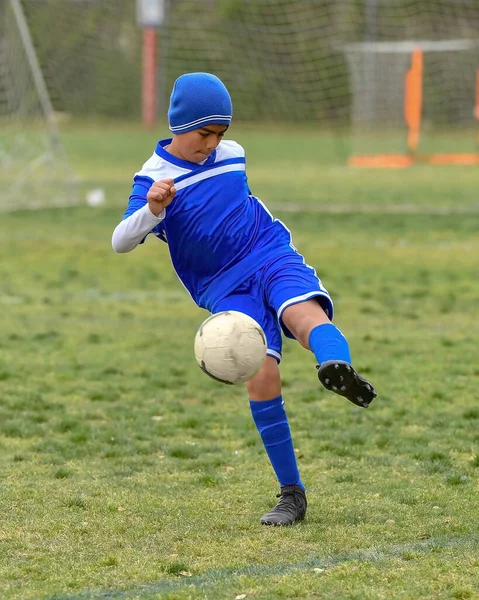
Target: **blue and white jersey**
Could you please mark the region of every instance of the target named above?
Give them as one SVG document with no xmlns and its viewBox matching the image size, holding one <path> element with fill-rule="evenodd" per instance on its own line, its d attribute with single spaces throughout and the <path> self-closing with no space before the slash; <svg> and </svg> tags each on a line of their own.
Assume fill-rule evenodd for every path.
<svg viewBox="0 0 479 600">
<path fill-rule="evenodd" d="M 159 142 L 153 155 L 135 175 L 132 193 L 123 220 L 128 218 L 147 204 L 146 196 L 153 182 L 169 178 L 174 180 L 177 192 L 172 202 L 164 211 L 164 218 L 150 232 L 168 244 L 174 269 L 196 303 L 201 307 L 209 309 L 219 300 L 270 261 L 295 251 L 292 245 L 290 232 L 281 222 L 274 218 L 261 201 L 252 195 L 248 187 L 244 149 L 234 141 L 223 140 L 203 164 L 190 163 L 170 154 L 163 148 L 172 142 L 170 138 Z"/>
</svg>

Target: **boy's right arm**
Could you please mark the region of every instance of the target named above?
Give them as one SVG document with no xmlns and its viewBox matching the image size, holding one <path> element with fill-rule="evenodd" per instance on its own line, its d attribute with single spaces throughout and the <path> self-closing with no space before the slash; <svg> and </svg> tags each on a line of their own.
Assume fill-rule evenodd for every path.
<svg viewBox="0 0 479 600">
<path fill-rule="evenodd" d="M 144 205 L 139 198 L 140 207 L 132 214 L 123 219 L 115 229 L 112 236 L 112 246 L 116 253 L 125 253 L 134 249 L 145 237 L 156 226 L 162 221 L 165 216 L 165 209 L 172 201 L 175 195 L 176 191 L 172 178 L 153 182 L 146 196 Z"/>
</svg>

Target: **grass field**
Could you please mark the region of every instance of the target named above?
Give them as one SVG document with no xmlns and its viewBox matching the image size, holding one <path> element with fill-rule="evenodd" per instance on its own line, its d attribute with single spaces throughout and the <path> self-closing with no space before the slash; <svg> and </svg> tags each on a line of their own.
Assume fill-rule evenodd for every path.
<svg viewBox="0 0 479 600">
<path fill-rule="evenodd" d="M 380 395 L 366 412 L 319 387 L 312 356 L 293 342 L 286 340 L 282 365 L 285 398 L 302 475 L 308 489 L 309 511 L 305 522 L 288 529 L 259 527 L 258 518 L 275 503 L 276 483 L 253 424 L 243 388 L 221 386 L 203 375 L 196 365 L 192 349 L 194 333 L 207 314 L 193 305 L 172 270 L 165 245 L 152 239 L 129 255 L 115 255 L 109 242 L 129 193 L 131 177 L 150 153 L 157 137 L 133 126 L 93 125 L 65 128 L 65 143 L 82 192 L 101 185 L 108 199 L 102 208 L 79 207 L 1 215 L 0 350 L 0 591 L 1 600 L 116 598 L 227 599 L 321 598 L 325 600 L 454 599 L 479 598 L 479 320 L 479 169 L 418 167 L 405 171 L 352 171 L 332 159 L 336 139 L 309 131 L 240 129 L 231 133 L 248 148 L 249 185 L 291 229 L 296 246 L 317 270 L 335 300 L 336 322 L 349 338 L 355 364 L 370 377 Z"/>
</svg>

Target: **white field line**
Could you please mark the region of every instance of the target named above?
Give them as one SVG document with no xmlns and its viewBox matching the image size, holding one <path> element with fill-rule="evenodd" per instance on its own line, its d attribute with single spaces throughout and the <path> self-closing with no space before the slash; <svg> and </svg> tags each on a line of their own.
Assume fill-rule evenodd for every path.
<svg viewBox="0 0 479 600">
<path fill-rule="evenodd" d="M 44 294 L 57 298 L 59 302 L 64 303 L 87 302 L 99 303 L 106 302 L 116 302 L 120 303 L 127 302 L 139 302 L 147 300 L 151 300 L 165 302 L 177 302 L 183 300 L 191 300 L 183 290 L 166 292 L 162 291 L 155 292 L 137 291 L 107 292 L 102 292 L 99 290 L 87 290 L 83 292 L 73 293 L 55 292 L 55 294 Z M 26 302 L 31 303 L 31 299 L 27 295 L 23 296 L 5 295 L 0 295 L 0 304 L 21 304 Z"/>
<path fill-rule="evenodd" d="M 314 213 L 337 214 L 370 214 L 385 215 L 389 214 L 402 215 L 479 215 L 479 205 L 466 207 L 435 207 L 406 204 L 385 205 L 369 204 L 308 204 L 286 203 L 269 203 L 268 207 L 273 211 L 295 213 Z"/>
<path fill-rule="evenodd" d="M 267 203 L 268 208 L 273 211 L 295 213 L 353 214 L 368 214 L 385 215 L 389 214 L 420 215 L 479 215 L 479 205 L 466 207 L 436 207 L 405 204 L 386 205 L 370 204 L 340 204 L 320 203 L 316 204 L 280 203 Z M 81 204 L 76 200 L 69 199 L 62 202 L 46 204 L 38 203 L 32 203 L 28 205 L 0 205 L 0 213 L 11 213 L 24 211 L 43 210 L 71 207 Z"/>
<path fill-rule="evenodd" d="M 439 558 L 439 550 L 460 549 L 469 551 L 471 557 L 476 554 L 479 543 L 479 538 L 475 536 L 450 538 L 440 537 L 383 548 L 370 548 L 353 552 L 326 556 L 313 556 L 299 563 L 285 563 L 277 565 L 254 565 L 238 568 L 213 569 L 197 576 L 183 576 L 174 579 L 166 578 L 156 583 L 141 585 L 124 590 L 91 590 L 72 595 L 64 595 L 56 594 L 44 600 L 105 600 L 138 598 L 193 588 L 209 588 L 211 592 L 216 586 L 221 585 L 229 586 L 241 577 L 260 577 L 264 586 L 264 578 L 282 576 L 300 572 L 305 573 L 310 573 L 312 577 L 320 577 L 321 573 L 332 569 L 337 566 L 352 562 L 375 563 L 401 557 L 404 553 L 414 552 L 425 556 L 433 550 Z"/>
</svg>

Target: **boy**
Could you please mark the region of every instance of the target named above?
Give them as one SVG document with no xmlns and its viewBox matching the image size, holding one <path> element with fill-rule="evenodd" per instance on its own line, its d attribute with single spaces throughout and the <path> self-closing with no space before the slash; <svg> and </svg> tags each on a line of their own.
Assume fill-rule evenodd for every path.
<svg viewBox="0 0 479 600">
<path fill-rule="evenodd" d="M 227 310 L 236 310 L 248 314 L 262 326 L 268 342 L 267 356 L 261 370 L 246 383 L 252 415 L 278 480 L 280 488 L 280 502 L 259 521 L 265 525 L 289 525 L 304 518 L 307 505 L 305 490 L 298 471 L 291 435 L 282 397 L 279 367 L 282 345 L 281 330 L 314 354 L 318 362 L 318 378 L 324 386 L 359 406 L 367 407 L 376 395 L 374 388 L 352 368 L 347 340 L 332 323 L 333 307 L 331 298 L 314 271 L 292 245 L 290 233 L 249 190 L 245 170 L 245 152 L 238 143 L 222 139 L 232 120 L 232 103 L 228 91 L 220 79 L 209 73 L 189 73 L 178 78 L 173 87 L 168 115 L 172 139 L 161 140 L 152 156 L 135 176 L 128 207 L 121 222 L 113 232 L 112 243 L 115 252 L 131 252 L 150 232 L 167 243 L 176 273 L 198 306 L 215 313 Z"/>
</svg>

